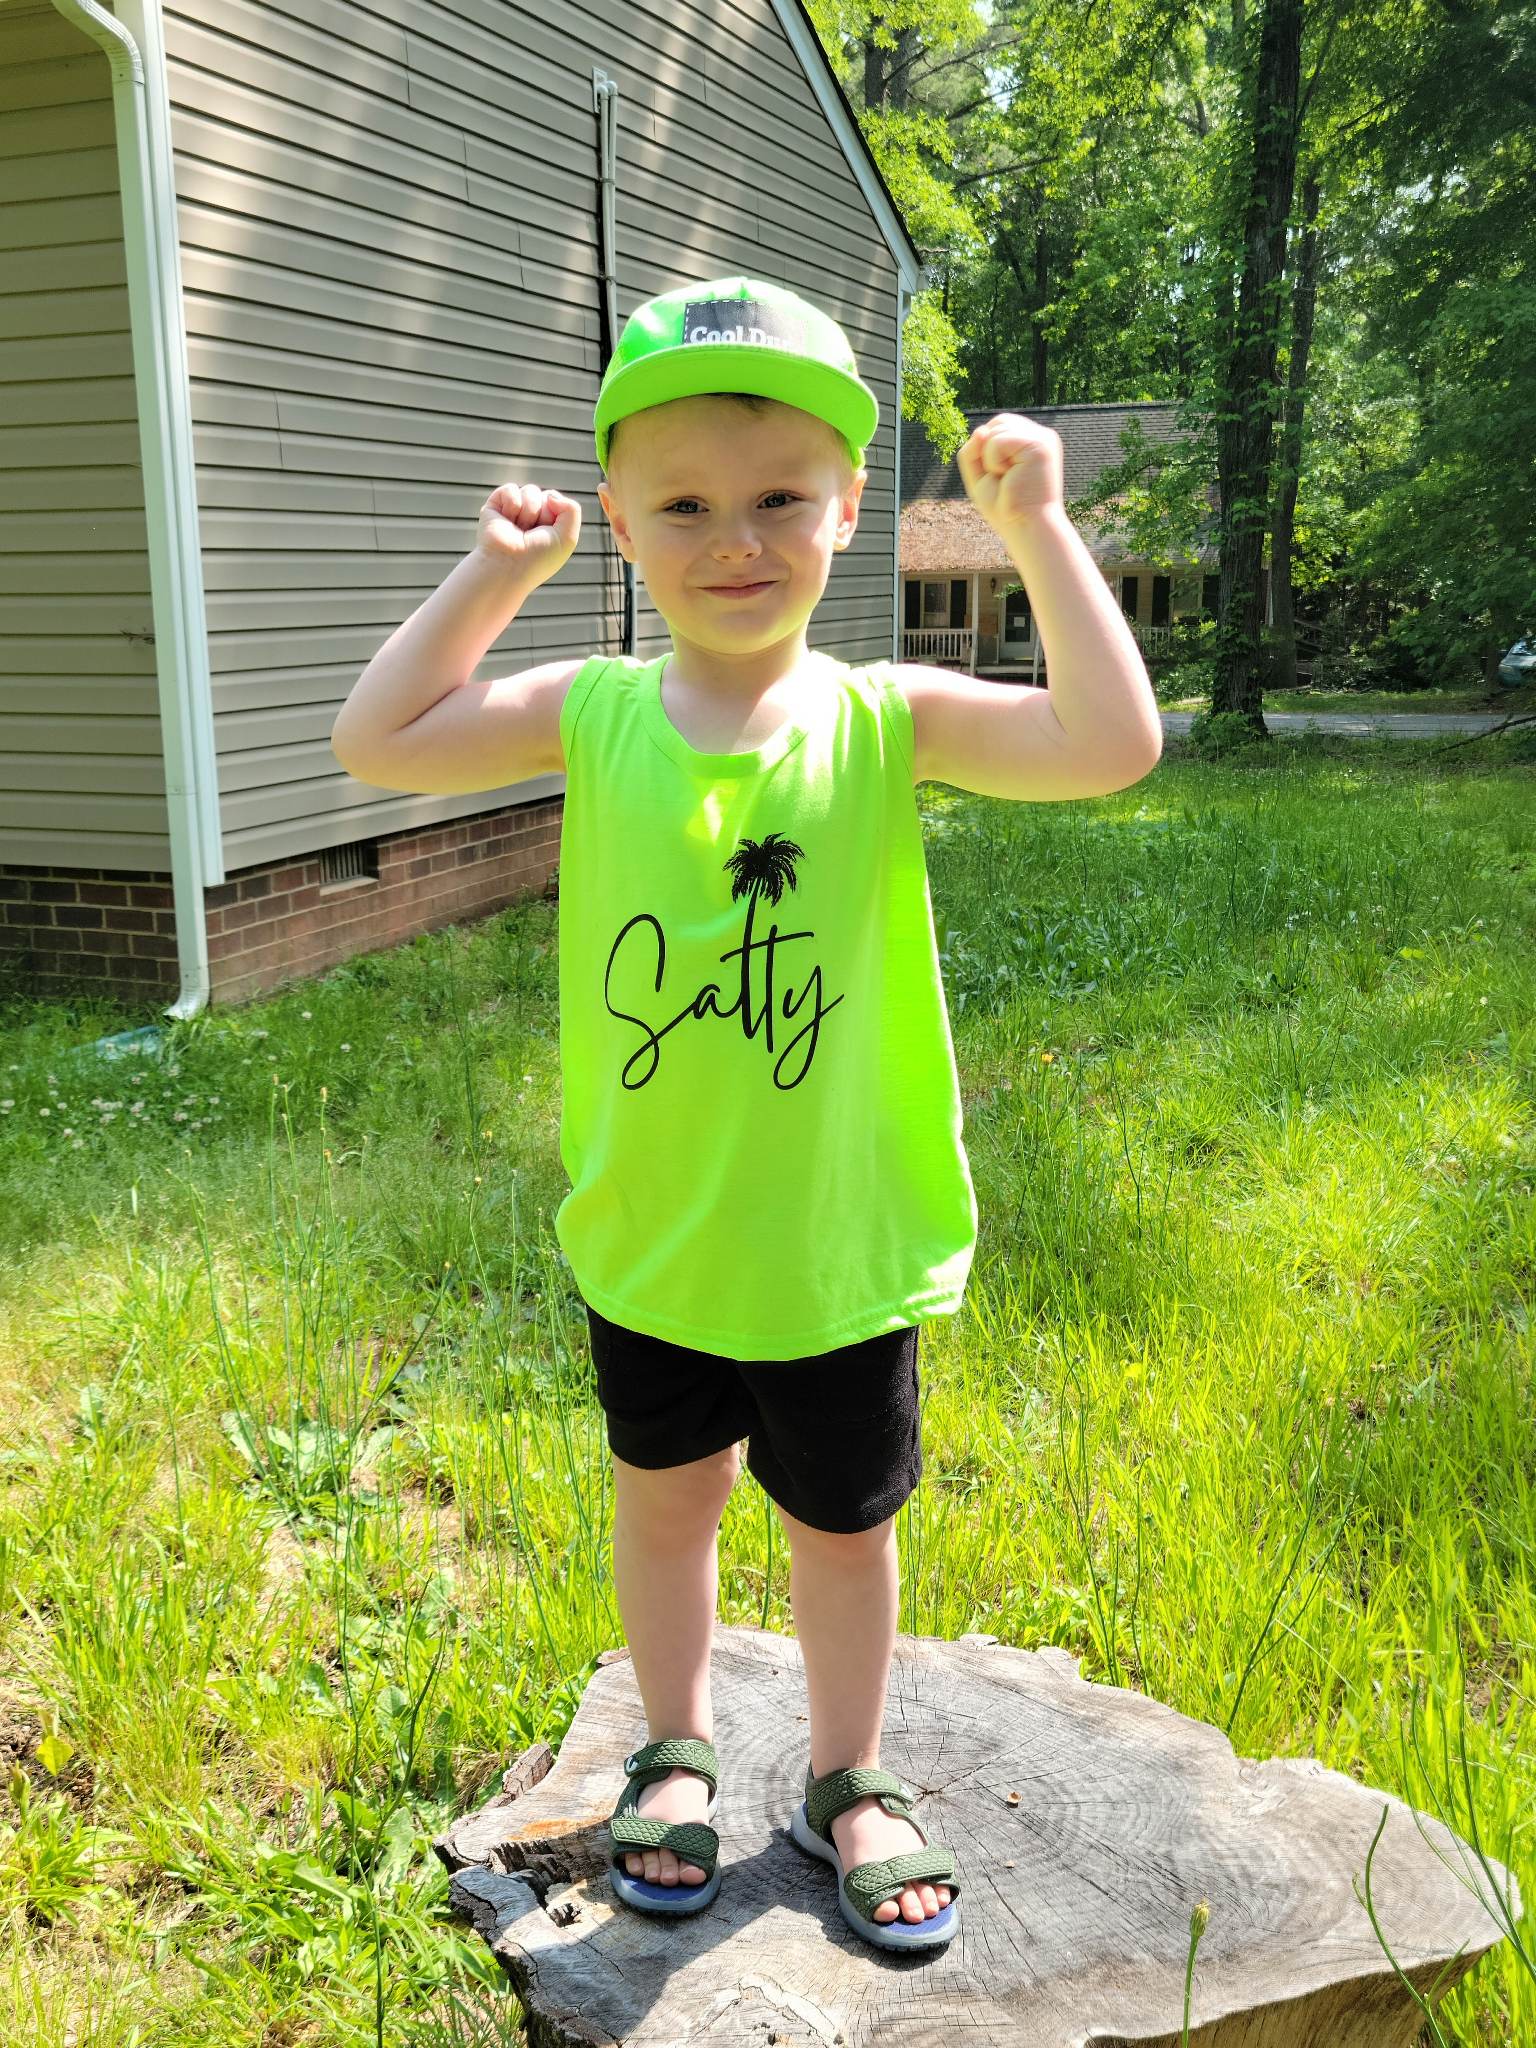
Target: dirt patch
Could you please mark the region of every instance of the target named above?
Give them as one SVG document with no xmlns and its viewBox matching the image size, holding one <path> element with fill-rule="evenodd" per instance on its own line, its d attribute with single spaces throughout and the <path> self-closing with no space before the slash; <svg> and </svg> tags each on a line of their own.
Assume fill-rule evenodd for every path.
<svg viewBox="0 0 1536 2048">
<path fill-rule="evenodd" d="M 95 1784 L 94 1771 L 87 1755 L 78 1745 L 57 1777 L 42 1762 L 37 1751 L 47 1732 L 36 1713 L 11 1700 L 0 1701 L 0 1781 L 7 1781 L 13 1769 L 19 1768 L 26 1774 L 34 1802 L 60 1795 L 79 1813 L 88 1814 L 94 1806 Z"/>
</svg>

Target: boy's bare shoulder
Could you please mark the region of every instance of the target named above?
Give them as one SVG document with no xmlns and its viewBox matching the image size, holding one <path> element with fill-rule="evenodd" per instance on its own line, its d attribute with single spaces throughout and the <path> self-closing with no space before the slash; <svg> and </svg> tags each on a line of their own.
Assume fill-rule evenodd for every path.
<svg viewBox="0 0 1536 2048">
<path fill-rule="evenodd" d="M 565 774 L 566 764 L 559 731 L 563 708 L 575 675 L 592 656 L 585 654 L 542 663 L 504 677 L 468 682 L 454 688 L 405 726 L 370 745 L 342 752 L 333 739 L 333 749 L 349 773 L 372 786 L 424 794 L 475 793 L 500 789 L 544 774 Z"/>
<path fill-rule="evenodd" d="M 515 731 L 517 746 L 533 761 L 524 774 L 565 773 L 566 763 L 559 733 L 564 705 L 577 673 L 593 657 L 588 653 L 539 664 L 487 685 L 487 707 L 494 725 L 505 725 L 509 739 Z"/>
</svg>

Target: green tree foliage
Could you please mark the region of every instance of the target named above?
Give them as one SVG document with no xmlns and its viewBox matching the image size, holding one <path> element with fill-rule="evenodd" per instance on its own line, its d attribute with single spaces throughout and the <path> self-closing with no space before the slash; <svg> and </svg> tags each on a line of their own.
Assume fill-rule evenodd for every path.
<svg viewBox="0 0 1536 2048">
<path fill-rule="evenodd" d="M 1536 311 L 1531 289 L 1536 223 L 1536 4 L 1522 0 L 1130 0 L 811 1 L 818 30 L 929 271 L 904 329 L 905 407 L 947 455 L 964 439 L 963 411 L 1150 400 L 1174 404 L 1182 445 L 1157 447 L 1135 432 L 1073 515 L 1110 516 L 1135 550 L 1178 565 L 1212 532 L 1223 432 L 1248 434 L 1226 490 L 1222 598 L 1232 662 L 1258 675 L 1254 521 L 1279 592 L 1314 621 L 1327 616 L 1358 646 L 1387 651 L 1400 681 L 1474 682 L 1536 618 Z M 1260 58 L 1283 13 L 1300 39 L 1283 105 Z M 1250 522 L 1240 575 L 1232 527 Z"/>
</svg>

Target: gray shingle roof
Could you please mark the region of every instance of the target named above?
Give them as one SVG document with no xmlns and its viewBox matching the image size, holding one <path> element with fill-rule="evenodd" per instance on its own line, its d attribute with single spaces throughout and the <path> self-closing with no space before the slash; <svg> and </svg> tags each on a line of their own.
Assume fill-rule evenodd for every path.
<svg viewBox="0 0 1536 2048">
<path fill-rule="evenodd" d="M 1178 439 L 1176 406 L 1170 402 L 1063 405 L 1036 409 L 989 407 L 965 409 L 963 415 L 970 430 L 1002 410 L 1023 410 L 1028 418 L 1055 429 L 1063 443 L 1064 483 L 1067 499 L 1081 496 L 1104 469 L 1118 465 L 1125 457 L 1119 438 L 1128 419 L 1137 418 L 1148 441 L 1168 444 Z M 901 504 L 920 498 L 966 498 L 957 463 L 940 459 L 920 421 L 902 419 Z"/>
<path fill-rule="evenodd" d="M 1013 567 L 1000 539 L 972 508 L 956 461 L 942 461 L 920 421 L 902 419 L 900 568 L 909 573 L 1010 571 Z M 1135 416 L 1148 442 L 1171 443 L 1178 440 L 1177 407 L 1172 401 L 1065 405 L 1027 409 L 1026 416 L 1056 430 L 1063 444 L 1064 491 L 1068 502 L 1089 492 L 1099 474 L 1125 459 L 1119 438 L 1127 421 Z M 1084 522 L 1078 529 L 1096 559 L 1102 563 L 1125 560 L 1125 548 Z M 1007 407 L 964 408 L 963 413 L 968 429 L 981 423 Z M 1202 566 L 1214 569 L 1218 558 L 1213 544 L 1201 553 Z M 1214 483 L 1209 493 L 1214 511 L 1217 501 Z"/>
</svg>

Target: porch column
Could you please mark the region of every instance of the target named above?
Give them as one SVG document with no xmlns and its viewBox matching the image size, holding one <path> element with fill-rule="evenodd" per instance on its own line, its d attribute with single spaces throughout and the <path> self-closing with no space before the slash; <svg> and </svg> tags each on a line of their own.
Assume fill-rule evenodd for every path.
<svg viewBox="0 0 1536 2048">
<path fill-rule="evenodd" d="M 977 675 L 977 669 L 979 638 L 979 572 L 973 572 L 972 579 L 971 602 L 972 635 L 970 671 L 973 677 Z"/>
</svg>

